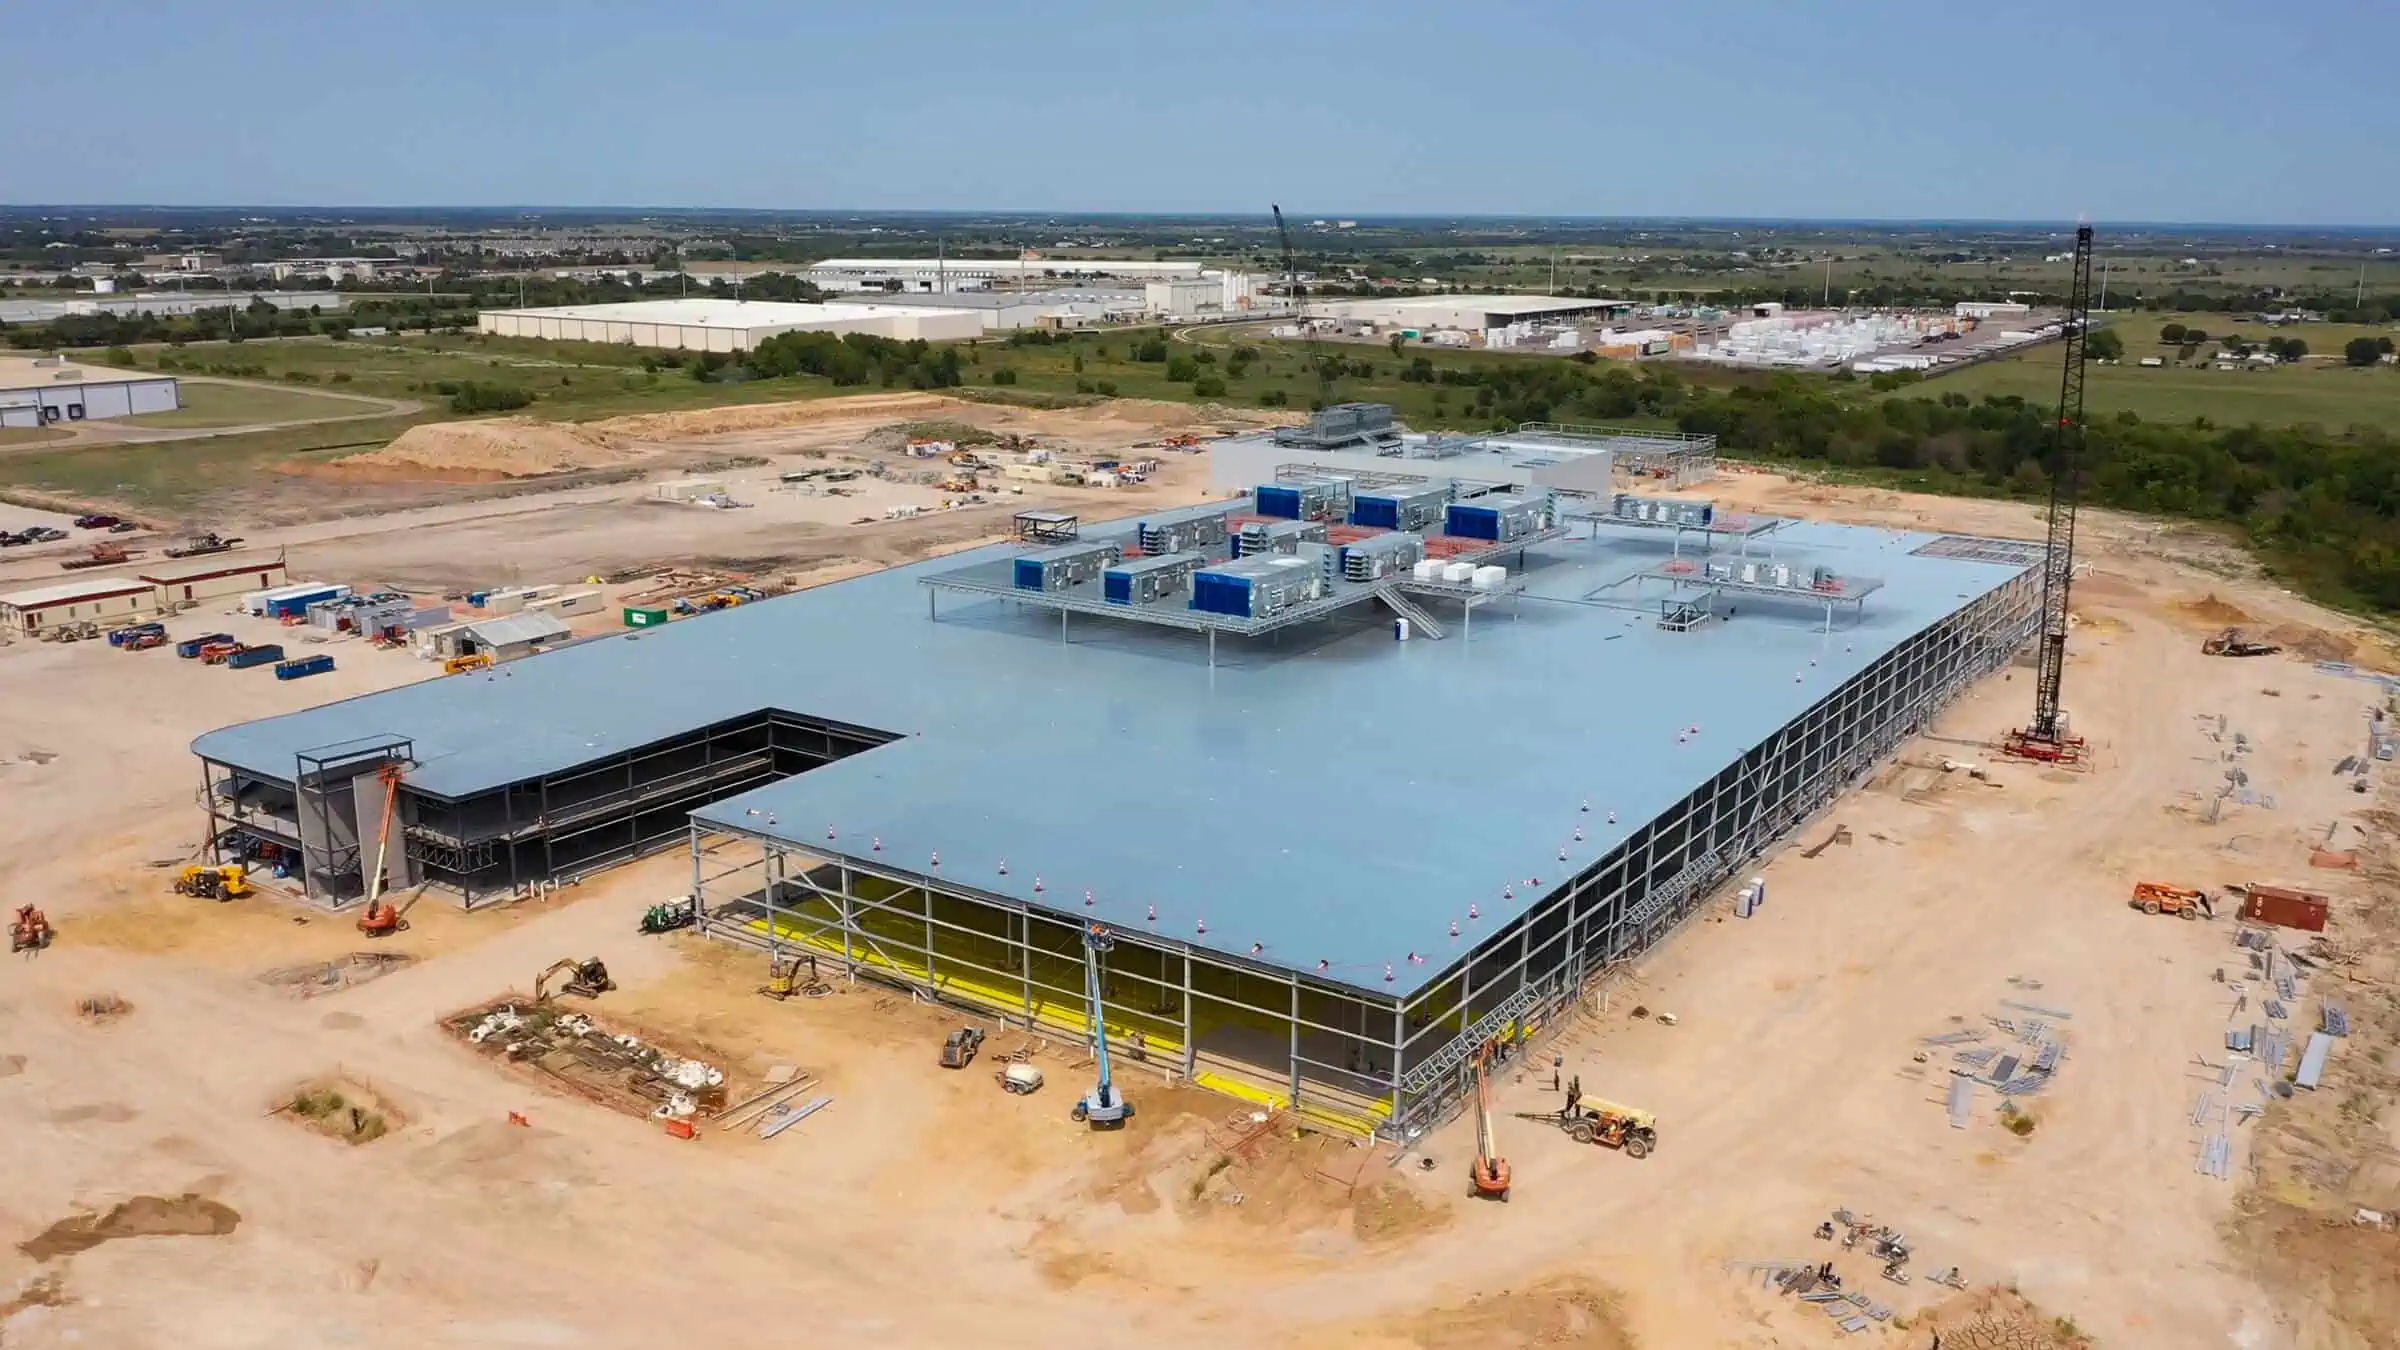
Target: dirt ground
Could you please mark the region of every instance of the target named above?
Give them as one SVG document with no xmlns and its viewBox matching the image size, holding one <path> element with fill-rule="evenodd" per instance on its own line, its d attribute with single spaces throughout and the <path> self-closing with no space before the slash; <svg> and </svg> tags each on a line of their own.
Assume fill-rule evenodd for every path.
<svg viewBox="0 0 2400 1350">
<path fill-rule="evenodd" d="M 1641 1162 L 1504 1118 L 1517 1192 L 1505 1207 L 1464 1198 L 1465 1127 L 1443 1128 L 1402 1156 L 1302 1134 L 1226 1099 L 1135 1078 L 1134 1128 L 1095 1135 L 1065 1119 L 1088 1069 L 1079 1050 L 999 1030 L 973 1069 L 942 1071 L 935 1050 L 960 1016 L 863 983 L 776 1004 L 755 953 L 634 930 L 643 907 L 688 888 L 689 859 L 662 855 L 540 900 L 468 915 L 426 898 L 371 979 L 304 980 L 293 970 L 347 963 L 362 941 L 346 921 L 266 898 L 216 905 L 165 894 L 166 869 L 200 842 L 189 738 L 215 725 L 425 676 L 424 662 L 361 650 L 332 675 L 288 684 L 90 644 L 0 648 L 0 898 L 48 908 L 59 939 L 0 986 L 0 1336 L 9 1345 L 623 1346 L 804 1336 L 829 1343 L 1055 1345 L 1100 1326 L 1144 1346 L 1789 1347 L 1845 1343 L 1829 1319 L 1741 1273 L 1741 1261 L 1827 1260 L 1897 1315 L 1858 1339 L 1890 1347 L 1965 1346 L 1978 1316 L 2006 1346 L 2391 1345 L 2400 1305 L 2392 1233 L 2350 1219 L 2400 1184 L 2385 1070 L 2394 931 L 2391 791 L 2354 795 L 2332 764 L 2359 747 L 2376 687 L 2285 657 L 2203 658 L 2199 639 L 2235 622 L 2344 642 L 2362 663 L 2388 659 L 2380 636 L 2282 593 L 2211 535 L 2093 514 L 2066 699 L 2097 753 L 2084 774 L 1992 761 L 1989 783 L 1938 769 L 2022 720 L 2032 692 L 2024 669 L 1973 690 L 1802 841 L 1847 825 L 1851 843 L 1766 863 L 1772 903 L 1745 921 L 1719 902 L 1499 1085 L 1504 1111 L 1551 1109 L 1549 1054 L 1595 1094 L 1657 1110 L 1663 1146 Z M 619 484 L 264 532 L 313 575 L 544 580 L 652 559 L 761 558 L 820 578 L 986 536 L 1004 516 L 847 525 L 633 505 Z M 2353 1015 L 2365 1024 L 2335 1057 L 2327 1085 L 2235 1127 L 2232 1181 L 2198 1171 L 2192 1105 L 2224 1062 L 2233 925 L 2145 917 L 2125 904 L 2133 880 L 2290 882 L 2333 892 Z M 525 986 L 553 959 L 601 956 L 620 985 L 594 1011 L 702 1049 L 739 1084 L 788 1066 L 833 1104 L 771 1140 L 703 1122 L 694 1141 L 498 1070 L 442 1029 L 441 1019 Z M 2019 1136 L 1984 1089 L 1967 1129 L 1951 1129 L 1927 1036 L 2006 1016 L 2005 999 L 2054 1008 L 2070 1053 Z M 1803 514 L 2029 537 L 2039 524 L 2024 508 L 1824 487 L 1746 473 L 1719 483 L 1719 498 Z M 1921 1274 L 1956 1264 L 1977 1292 L 1883 1284 L 1872 1263 L 1810 1236 L 1842 1205 L 1909 1232 Z M 303 1084 L 366 1083 L 396 1126 L 360 1143 L 279 1116 Z M 992 1061 L 1022 1045 L 1050 1082 L 1029 1098 L 999 1093 Z M 2235 730 L 2255 796 L 2205 820 Z M 1073 498 L 1094 517 L 1198 494 L 1190 484 Z M 2317 845 L 2359 853 L 2354 871 L 2310 869 Z M 77 1002 L 110 994 L 131 1008 L 88 1020 Z"/>
</svg>

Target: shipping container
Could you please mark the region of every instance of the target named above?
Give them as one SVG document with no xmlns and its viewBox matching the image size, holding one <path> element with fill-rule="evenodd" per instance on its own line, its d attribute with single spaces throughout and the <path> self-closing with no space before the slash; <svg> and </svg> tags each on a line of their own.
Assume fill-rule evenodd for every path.
<svg viewBox="0 0 2400 1350">
<path fill-rule="evenodd" d="M 1229 512 L 1216 512 L 1187 519 L 1142 523 L 1137 534 L 1139 546 L 1144 553 L 1154 555 L 1204 551 L 1213 546 L 1225 543 L 1230 535 Z"/>
<path fill-rule="evenodd" d="M 197 659 L 204 647 L 223 643 L 229 643 L 234 641 L 233 635 L 224 633 L 213 633 L 182 640 L 175 644 L 175 652 L 178 657 L 186 659 Z"/>
<path fill-rule="evenodd" d="M 264 644 L 256 646 L 246 647 L 228 657 L 225 663 L 229 668 L 244 668 L 281 661 L 284 657 L 284 648 L 277 644 Z"/>
<path fill-rule="evenodd" d="M 1086 543 L 1061 546 L 1014 559 L 1013 575 L 1015 588 L 1042 591 L 1059 591 L 1098 579 L 1107 568 L 1122 560 L 1123 550 L 1117 543 Z"/>
<path fill-rule="evenodd" d="M 1445 533 L 1453 536 L 1503 543 L 1522 538 L 1549 528 L 1553 524 L 1549 499 L 1493 495 L 1466 502 L 1453 503 L 1447 508 Z"/>
<path fill-rule="evenodd" d="M 332 671 L 336 667 L 332 655 L 315 655 L 307 657 L 283 661 L 274 666 L 275 679 L 290 680 Z"/>
<path fill-rule="evenodd" d="M 1445 482 L 1376 489 L 1357 493 L 1349 518 L 1351 524 L 1405 531 L 1423 531 L 1440 525 L 1453 495 L 1453 486 Z"/>
<path fill-rule="evenodd" d="M 1369 582 L 1400 574 L 1413 568 L 1423 559 L 1424 541 L 1419 534 L 1405 532 L 1392 532 L 1344 545 L 1340 548 L 1340 567 L 1343 578 L 1352 582 Z"/>
<path fill-rule="evenodd" d="M 621 615 L 625 627 L 638 628 L 663 626 L 670 621 L 670 613 L 664 608 L 648 608 L 626 607 Z"/>
<path fill-rule="evenodd" d="M 163 624 L 151 622 L 127 626 L 109 631 L 106 636 L 108 644 L 113 647 L 122 647 L 135 638 L 156 634 L 163 636 L 165 629 Z"/>
<path fill-rule="evenodd" d="M 1224 563 L 1194 572 L 1192 608 L 1242 618 L 1263 618 L 1323 596 L 1328 585 L 1322 569 L 1309 559 L 1282 555 L 1272 555 Z"/>
<path fill-rule="evenodd" d="M 2328 900 L 2324 895 L 2278 887 L 2253 885 L 2248 886 L 2239 916 L 2246 920 L 2320 933 L 2326 926 L 2329 914 Z"/>
<path fill-rule="evenodd" d="M 262 613 L 265 618 L 303 618 L 311 605 L 350 594 L 350 587 L 343 585 L 320 585 L 313 588 L 269 595 Z"/>
<path fill-rule="evenodd" d="M 1120 604 L 1146 604 L 1188 592 L 1193 574 L 1206 563 L 1205 557 L 1195 551 L 1128 560 L 1107 569 L 1103 576 L 1104 600 Z"/>
</svg>

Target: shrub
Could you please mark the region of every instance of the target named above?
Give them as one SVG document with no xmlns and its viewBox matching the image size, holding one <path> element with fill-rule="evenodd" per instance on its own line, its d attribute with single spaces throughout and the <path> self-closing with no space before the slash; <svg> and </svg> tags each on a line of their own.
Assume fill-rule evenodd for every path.
<svg viewBox="0 0 2400 1350">
<path fill-rule="evenodd" d="M 454 413 L 465 414 L 504 411 L 525 407 L 534 401 L 533 395 L 516 387 L 487 385 L 470 382 L 460 382 L 446 389 L 450 393 L 449 406 Z"/>
<path fill-rule="evenodd" d="M 1177 356 L 1166 363 L 1165 377 L 1171 382 L 1186 383 L 1196 380 L 1198 373 L 1198 364 L 1186 356 Z"/>
<path fill-rule="evenodd" d="M 1272 407 L 1282 407 L 1287 405 L 1289 401 L 1288 393 L 1280 388 L 1270 388 L 1261 393 L 1258 400 L 1261 406 Z"/>
<path fill-rule="evenodd" d="M 1213 374 L 1197 378 L 1193 384 L 1193 392 L 1196 397 L 1207 398 L 1220 398 L 1226 395 L 1227 389 L 1226 380 Z"/>
<path fill-rule="evenodd" d="M 1015 386 L 1019 380 L 1017 371 L 1010 367 L 999 367 L 993 371 L 990 378 L 992 384 L 1003 386 Z"/>
<path fill-rule="evenodd" d="M 1118 387 L 1114 381 L 1108 380 L 1100 380 L 1093 383 L 1093 391 L 1103 397 L 1115 397 L 1118 393 Z"/>
</svg>

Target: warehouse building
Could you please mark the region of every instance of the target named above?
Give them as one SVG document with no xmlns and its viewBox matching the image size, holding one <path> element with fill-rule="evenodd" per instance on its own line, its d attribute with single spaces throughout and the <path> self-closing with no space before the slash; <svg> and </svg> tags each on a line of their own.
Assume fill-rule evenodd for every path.
<svg viewBox="0 0 2400 1350">
<path fill-rule="evenodd" d="M 161 608 L 198 604 L 220 597 L 269 590 L 289 583 L 288 567 L 281 558 L 230 559 L 222 555 L 212 555 L 180 560 L 169 559 L 143 570 L 138 577 L 155 588 Z"/>
<path fill-rule="evenodd" d="M 934 294 L 995 289 L 1050 289 L 1058 285 L 1100 280 L 1143 282 L 1175 278 L 1198 279 L 1207 269 L 1198 262 L 1172 261 L 1028 257 L 1009 259 L 826 259 L 808 266 L 804 278 L 826 291 L 873 291 Z"/>
<path fill-rule="evenodd" d="M 866 304 L 811 304 L 694 297 L 568 307 L 482 311 L 478 321 L 480 331 L 501 336 L 631 345 L 669 350 L 731 353 L 748 351 L 777 334 L 798 331 L 865 334 L 901 340 L 949 340 L 975 338 L 985 330 L 982 317 L 971 310 Z"/>
<path fill-rule="evenodd" d="M 1630 314 L 1634 307 L 1631 301 L 1552 296 L 1455 294 L 1381 299 L 1336 300 L 1311 305 L 1312 315 L 1388 327 L 1423 331 L 1444 329 L 1478 332 L 1519 324 L 1608 321 Z"/>
<path fill-rule="evenodd" d="M 1341 548 L 1379 533 L 1361 517 L 1273 564 L 1312 581 L 1268 595 L 1217 525 L 1309 493 L 1262 493 L 1099 528 L 1051 516 L 1021 544 L 995 546 L 539 655 L 492 677 L 427 681 L 200 736 L 211 837 L 300 847 L 309 891 L 340 903 L 364 890 L 360 847 L 384 802 L 378 772 L 397 763 L 401 868 L 476 905 L 529 881 L 580 876 L 662 847 L 688 846 L 706 934 L 797 955 L 1071 1039 L 1093 1030 L 1199 1085 L 1363 1133 L 1409 1138 L 1458 1102 L 1486 1039 L 1550 1021 L 1599 974 L 1645 951 L 2025 643 L 2038 612 L 2040 545 L 1703 512 L 1600 509 L 1546 527 L 1561 499 L 1514 480 L 1425 520 L 1424 556 L 1406 568 L 1336 566 Z M 1192 576 L 1135 591 L 1103 566 L 1052 582 L 1046 562 L 1064 542 L 1123 558 L 1148 530 L 1204 555 Z M 1085 1003 L 1086 964 L 1104 964 L 1101 1009 Z M 1104 961 L 1083 940 L 1094 924 L 1115 943 Z"/>
<path fill-rule="evenodd" d="M 1143 292 L 1136 290 L 1082 289 L 1027 292 L 1005 291 L 954 291 L 943 294 L 895 294 L 876 298 L 876 305 L 888 307 L 929 307 L 967 310 L 979 315 L 986 333 L 1029 328 L 1080 328 L 1141 318 L 1144 307 Z"/>
<path fill-rule="evenodd" d="M 29 429 L 52 424 L 116 418 L 146 413 L 173 411 L 180 407 L 180 385 L 174 377 L 138 375 L 75 365 L 58 356 L 31 357 L 0 357 L 0 428 Z"/>
<path fill-rule="evenodd" d="M 90 621 L 104 626 L 138 621 L 161 611 L 156 585 L 140 577 L 116 576 L 77 579 L 0 595 L 0 631 L 27 636 Z"/>
</svg>

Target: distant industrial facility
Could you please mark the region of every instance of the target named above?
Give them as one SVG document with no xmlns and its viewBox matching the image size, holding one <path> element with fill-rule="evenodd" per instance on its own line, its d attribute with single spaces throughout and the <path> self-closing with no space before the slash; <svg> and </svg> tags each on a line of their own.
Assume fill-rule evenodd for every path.
<svg viewBox="0 0 2400 1350">
<path fill-rule="evenodd" d="M 105 419 L 176 410 L 181 406 L 179 380 L 170 376 L 138 375 L 71 364 L 63 358 L 48 356 L 32 358 L 0 357 L 0 428 L 27 429 L 58 423 Z"/>
<path fill-rule="evenodd" d="M 693 297 L 552 308 L 486 310 L 478 318 L 479 331 L 502 336 L 631 345 L 661 349 L 732 353 L 751 350 L 767 339 L 785 332 L 863 333 L 902 340 L 941 340 L 974 338 L 986 330 L 982 315 L 966 309 L 843 303 L 811 304 Z"/>
<path fill-rule="evenodd" d="M 1199 280 L 1208 269 L 1198 262 L 1045 257 L 1008 259 L 858 259 L 827 259 L 808 265 L 803 274 L 808 281 L 827 291 L 879 291 L 941 294 L 961 290 L 1052 288 L 1060 283 L 1103 279 L 1141 282 L 1172 279 Z"/>
<path fill-rule="evenodd" d="M 1569 426 L 1528 427 L 1475 444 L 1411 440 L 1378 405 L 1347 405 L 1286 436 L 1244 443 L 1241 471 L 1267 469 L 1238 496 L 1099 528 L 1052 510 L 1020 516 L 1016 541 L 524 659 L 506 679 L 431 680 L 200 736 L 212 847 L 293 849 L 309 894 L 338 905 L 360 896 L 379 813 L 398 833 L 382 864 L 390 888 L 431 883 L 473 904 L 669 847 L 689 847 L 701 930 L 1074 1039 L 1092 1031 L 1199 1085 L 1390 1139 L 1415 1137 L 1460 1098 L 1489 1039 L 1558 1014 L 1600 973 L 1650 948 L 1772 844 L 1865 775 L 1972 681 L 2004 666 L 2032 632 L 2042 544 L 1812 523 L 1731 512 L 1614 465 L 1706 462 L 1714 447 Z"/>
<path fill-rule="evenodd" d="M 1634 307 L 1631 301 L 1535 295 L 1445 294 L 1431 296 L 1330 301 L 1312 306 L 1312 313 L 1397 328 L 1453 329 L 1477 332 L 1536 322 L 1608 321 L 1631 313 Z"/>
</svg>

